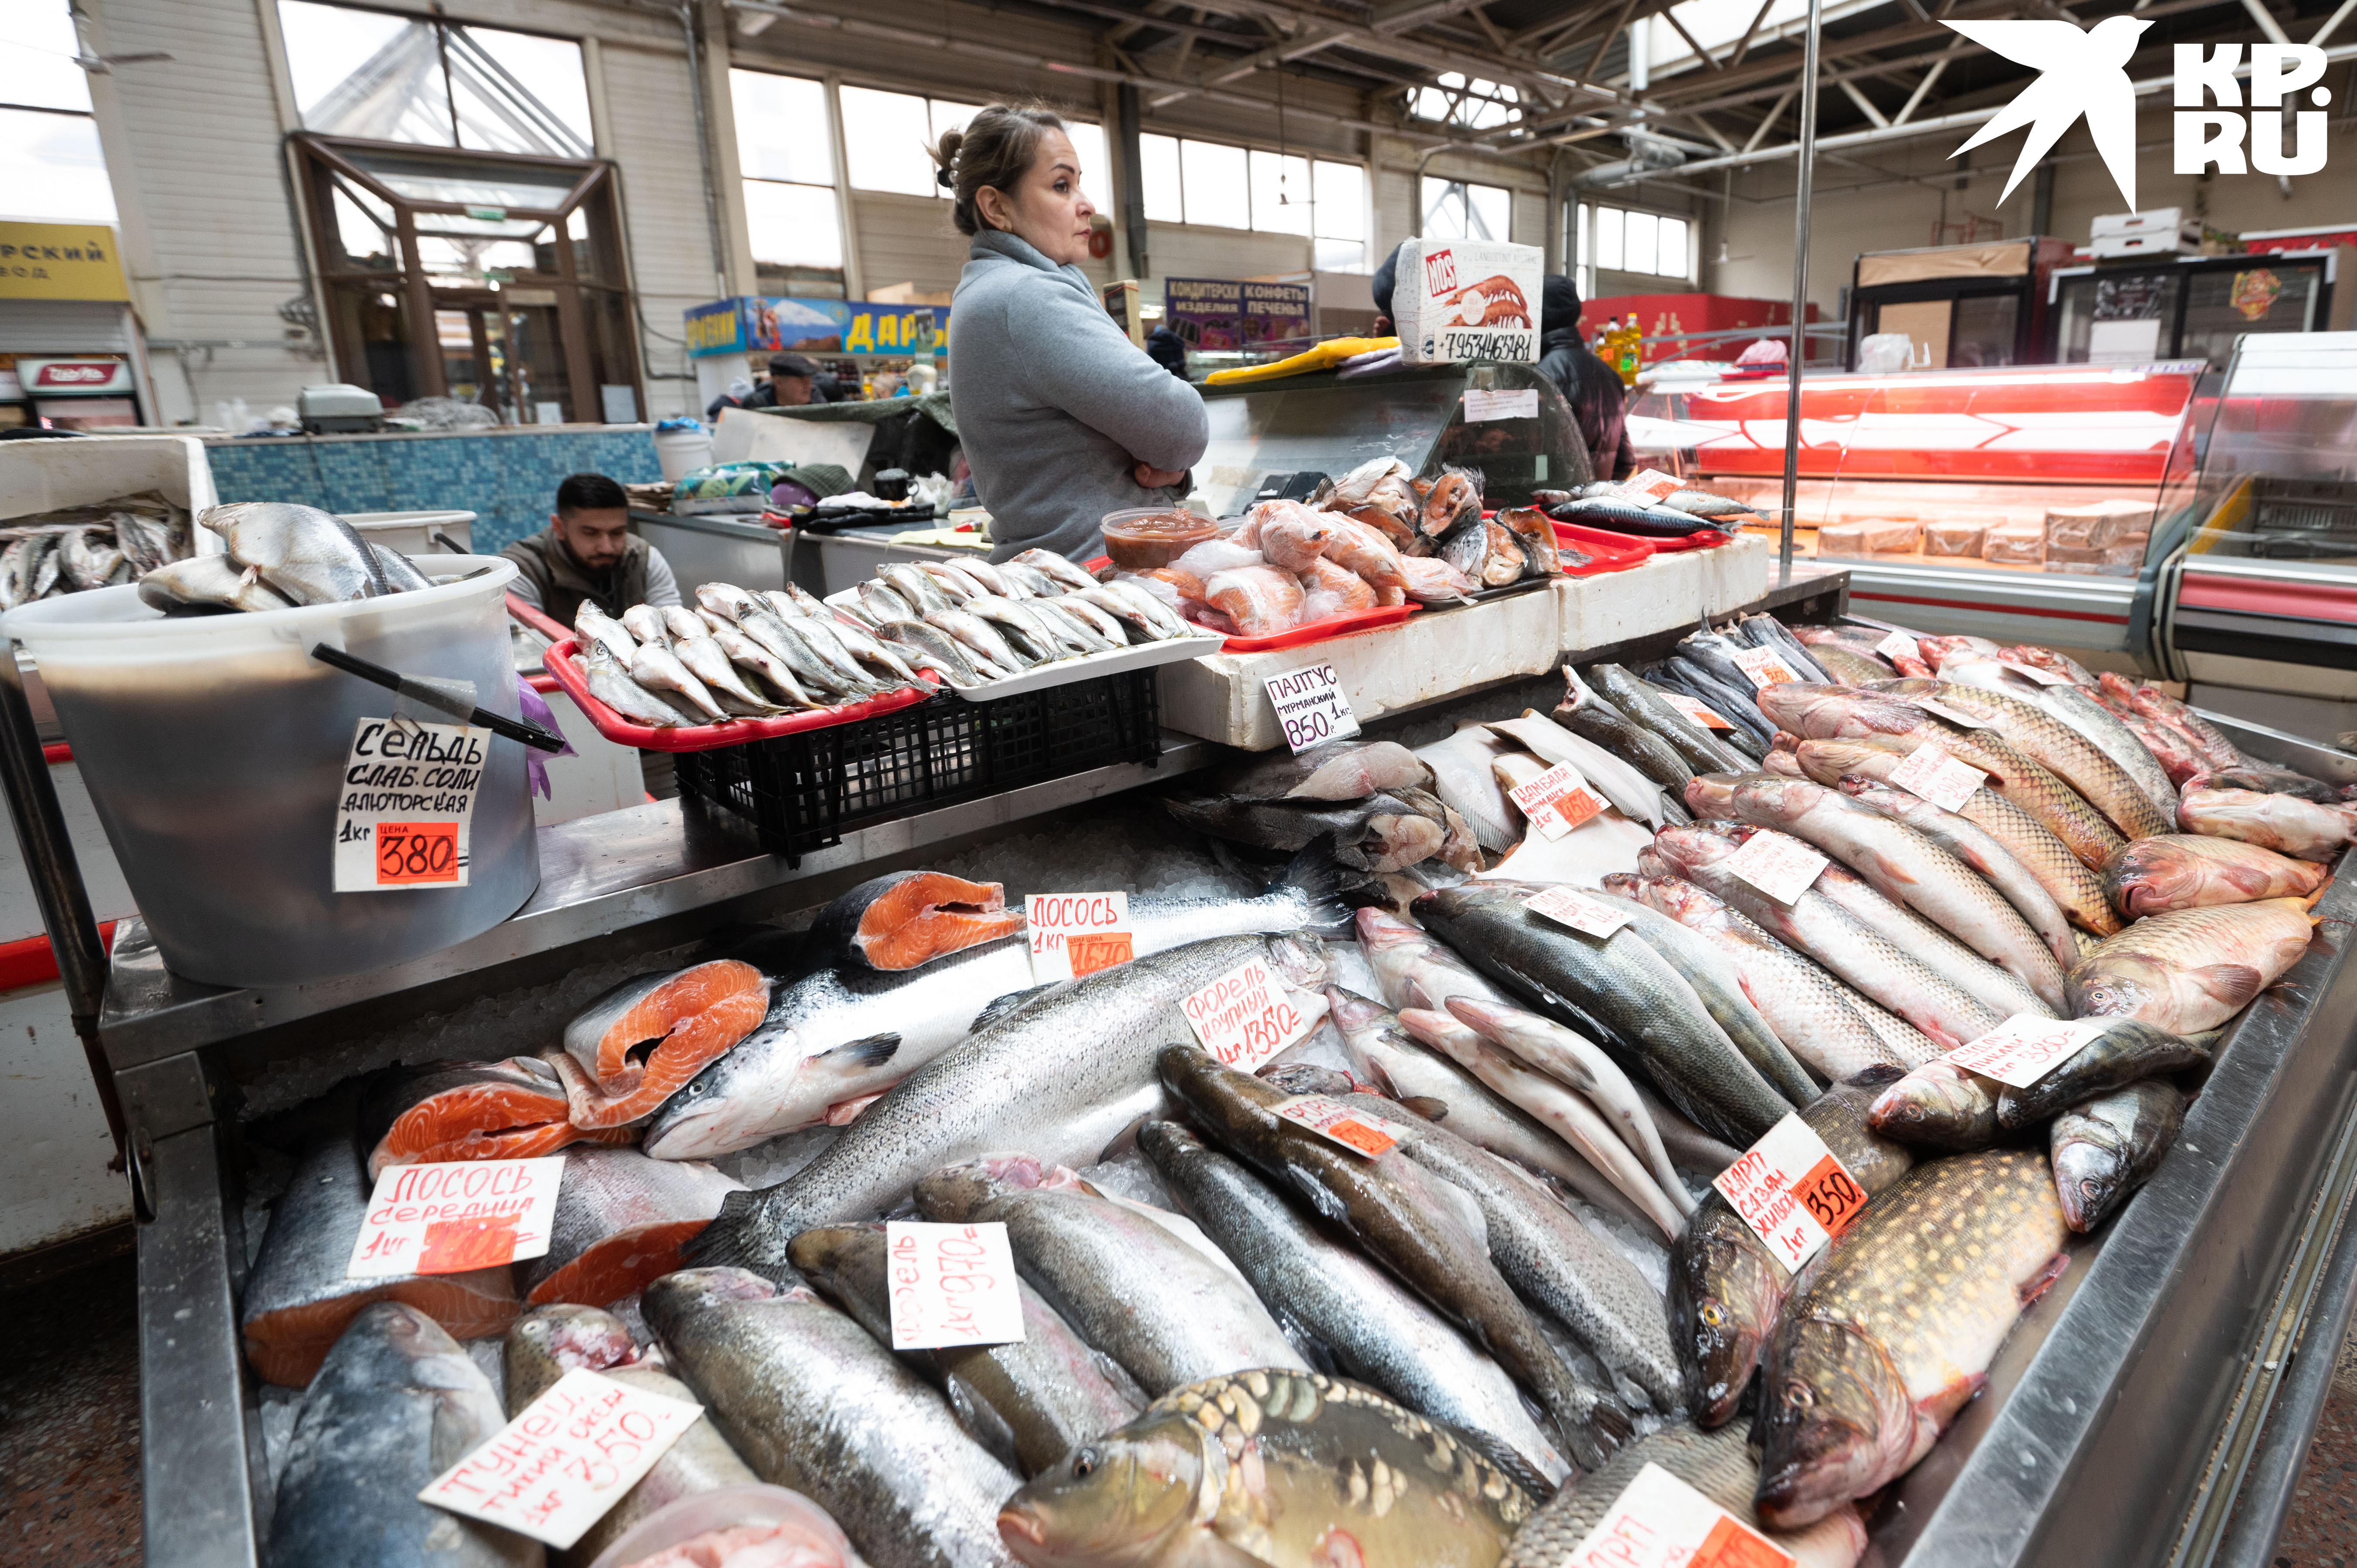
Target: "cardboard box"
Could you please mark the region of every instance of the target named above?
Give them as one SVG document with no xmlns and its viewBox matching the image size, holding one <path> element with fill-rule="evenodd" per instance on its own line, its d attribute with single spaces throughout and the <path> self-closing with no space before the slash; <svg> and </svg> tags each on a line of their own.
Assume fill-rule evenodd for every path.
<svg viewBox="0 0 2357 1568">
<path fill-rule="evenodd" d="M 1985 523 L 1932 523 L 1926 527 L 1922 552 L 1927 556 L 1979 557 L 1983 554 L 1990 526 Z"/>
<path fill-rule="evenodd" d="M 2043 564 L 2045 552 L 2045 530 L 2040 523 L 2017 523 L 1990 529 L 1984 549 L 1984 559 L 1993 564 L 2036 566 Z"/>
<path fill-rule="evenodd" d="M 2169 207 L 2123 214 L 2097 215 L 2091 222 L 2091 239 L 2097 240 L 2117 236 L 2176 233 L 2185 223 L 2181 208 Z"/>
<path fill-rule="evenodd" d="M 1820 555 L 1841 556 L 1878 553 L 1912 553 L 1921 540 L 1921 525 L 1911 521 L 1881 519 L 1824 526 L 1818 531 L 1818 552 Z"/>
<path fill-rule="evenodd" d="M 1407 241 L 1399 252 L 1393 304 L 1404 363 L 1439 363 L 1480 360 L 1534 364 L 1540 358 L 1539 331 L 1544 260 L 1540 248 L 1498 242 L 1424 238 Z"/>
</svg>

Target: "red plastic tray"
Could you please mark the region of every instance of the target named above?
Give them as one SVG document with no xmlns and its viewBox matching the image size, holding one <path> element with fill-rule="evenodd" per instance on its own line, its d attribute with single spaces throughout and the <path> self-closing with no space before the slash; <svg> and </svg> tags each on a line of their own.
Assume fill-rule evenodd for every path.
<svg viewBox="0 0 2357 1568">
<path fill-rule="evenodd" d="M 1242 653 L 1286 650 L 1329 639 L 1399 624 L 1425 606 L 1412 601 L 1397 606 L 1381 607 L 1299 625 L 1284 632 L 1265 636 L 1230 636 L 1223 641 L 1222 651 Z"/>
<path fill-rule="evenodd" d="M 1647 540 L 1656 553 L 1672 552 L 1717 547 L 1728 543 L 1734 535 L 1731 531 L 1706 530 L 1681 538 Z"/>
<path fill-rule="evenodd" d="M 626 720 L 589 693 L 585 677 L 575 661 L 578 639 L 569 637 L 547 650 L 544 665 L 603 736 L 615 743 L 639 749 L 670 752 L 699 752 L 848 723 L 889 713 L 920 703 L 934 693 L 933 672 L 925 671 L 926 688 L 905 688 L 863 702 L 773 718 L 742 719 L 728 724 L 662 727 L 640 725 Z"/>
<path fill-rule="evenodd" d="M 1557 521 L 1552 524 L 1559 543 L 1575 547 L 1593 557 L 1587 565 L 1576 568 L 1566 566 L 1565 575 L 1587 576 L 1630 569 L 1642 564 L 1653 553 L 1656 542 Z"/>
</svg>

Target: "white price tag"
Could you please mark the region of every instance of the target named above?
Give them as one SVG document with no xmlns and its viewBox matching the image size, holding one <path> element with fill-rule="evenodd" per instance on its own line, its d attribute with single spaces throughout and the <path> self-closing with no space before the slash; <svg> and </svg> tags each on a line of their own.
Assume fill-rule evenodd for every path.
<svg viewBox="0 0 2357 1568">
<path fill-rule="evenodd" d="M 1949 1061 L 2014 1088 L 2028 1088 L 2104 1032 L 2112 1020 L 2102 1018 L 2062 1020 L 2017 1014 L 1986 1035 L 1947 1053 Z"/>
<path fill-rule="evenodd" d="M 1996 660 L 2006 668 L 2043 686 L 2067 685 L 2073 683 L 2071 677 L 2034 666 L 2008 660 Z"/>
<path fill-rule="evenodd" d="M 1555 765 L 1531 781 L 1510 791 L 1508 796 L 1548 841 L 1559 840 L 1602 811 L 1605 803 L 1584 786 L 1586 781 L 1572 764 L 1563 763 Z"/>
<path fill-rule="evenodd" d="M 1614 493 L 1618 497 L 1646 504 L 1657 502 L 1668 495 L 1684 488 L 1684 482 L 1674 476 L 1645 467 L 1620 482 Z"/>
<path fill-rule="evenodd" d="M 1904 632 L 1895 631 L 1889 633 L 1875 645 L 1875 651 L 1889 660 L 1904 659 L 1920 662 L 1924 662 L 1919 645 L 1913 637 Z"/>
<path fill-rule="evenodd" d="M 551 1224 L 566 1158 L 563 1155 L 535 1158 L 423 1164 L 388 1167 L 380 1176 L 348 1262 L 346 1278 L 373 1278 L 466 1272 L 544 1255 L 550 1247 Z"/>
<path fill-rule="evenodd" d="M 1867 1195 L 1813 1130 L 1797 1114 L 1787 1114 L 1736 1162 L 1714 1178 L 1713 1185 L 1790 1273 L 1793 1273 L 1843 1230 L 1866 1203 Z"/>
<path fill-rule="evenodd" d="M 1125 892 L 1110 892 L 1028 896 L 1024 904 L 1033 980 L 1041 984 L 1082 977 L 1130 961 L 1135 955 Z"/>
<path fill-rule="evenodd" d="M 1017 1275 L 1004 1222 L 949 1223 L 892 1221 L 887 1227 L 892 1348 L 896 1350 L 1019 1343 L 1026 1338 Z"/>
<path fill-rule="evenodd" d="M 522 1533 L 559 1549 L 569 1548 L 631 1489 L 703 1412 L 697 1404 L 640 1389 L 578 1367 L 568 1371 L 505 1427 L 418 1494 L 422 1502 Z"/>
<path fill-rule="evenodd" d="M 1557 1568 L 1797 1568 L 1796 1560 L 1754 1530 L 1738 1520 L 1700 1492 L 1657 1464 L 1648 1463 L 1611 1504 L 1595 1529 L 1561 1562 Z"/>
<path fill-rule="evenodd" d="M 1674 708 L 1693 722 L 1709 728 L 1727 730 L 1734 727 L 1731 722 L 1698 700 L 1682 693 L 1664 690 L 1659 694 Z"/>
<path fill-rule="evenodd" d="M 1297 754 L 1314 746 L 1360 734 L 1360 726 L 1332 663 L 1325 663 L 1267 678 L 1265 684 L 1291 750 Z"/>
<path fill-rule="evenodd" d="M 1809 888 L 1830 859 L 1804 843 L 1780 832 L 1763 830 L 1754 833 L 1723 862 L 1727 869 L 1760 890 L 1780 904 L 1791 906 Z"/>
<path fill-rule="evenodd" d="M 1538 393 L 1535 388 L 1517 390 L 1467 390 L 1462 396 L 1465 422 L 1475 423 L 1513 418 L 1536 418 L 1538 413 Z"/>
<path fill-rule="evenodd" d="M 1627 910 L 1614 908 L 1569 887 L 1559 886 L 1547 888 L 1525 901 L 1524 908 L 1568 928 L 1598 938 L 1608 937 L 1632 918 Z"/>
<path fill-rule="evenodd" d="M 332 890 L 339 893 L 468 886 L 471 815 L 482 780 L 490 731 L 464 725 L 425 724 L 399 717 L 361 719 L 339 786 L 332 862 Z"/>
<path fill-rule="evenodd" d="M 1799 683 L 1802 678 L 1787 665 L 1777 651 L 1770 649 L 1746 649 L 1736 650 L 1731 659 L 1759 691 L 1779 683 Z"/>
<path fill-rule="evenodd" d="M 1298 1095 L 1272 1108 L 1276 1115 L 1302 1125 L 1361 1155 L 1374 1157 L 1394 1147 L 1397 1140 L 1374 1122 L 1326 1095 Z"/>
<path fill-rule="evenodd" d="M 1944 810 L 1956 812 L 1985 782 L 1986 773 L 1953 758 L 1938 744 L 1927 742 L 1915 749 L 1890 771 L 1889 782 Z"/>
<path fill-rule="evenodd" d="M 1976 730 L 1988 727 L 1986 722 L 1932 698 L 1916 697 L 1900 699 L 1909 702 L 1924 711 L 1964 728 Z"/>
<path fill-rule="evenodd" d="M 1254 958 L 1181 1001 L 1182 1013 L 1203 1049 L 1225 1065 L 1248 1073 L 1310 1033 L 1314 1022 L 1286 995 L 1264 961 Z"/>
</svg>

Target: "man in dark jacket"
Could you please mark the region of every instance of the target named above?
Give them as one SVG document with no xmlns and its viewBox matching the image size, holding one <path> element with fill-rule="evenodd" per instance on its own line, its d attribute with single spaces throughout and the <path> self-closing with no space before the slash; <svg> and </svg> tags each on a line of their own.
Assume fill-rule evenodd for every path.
<svg viewBox="0 0 2357 1568">
<path fill-rule="evenodd" d="M 507 546 L 500 553 L 517 564 L 520 575 L 510 591 L 525 603 L 569 627 L 584 600 L 595 602 L 610 616 L 618 618 L 633 605 L 678 606 L 683 602 L 673 574 L 659 552 L 628 528 L 628 498 L 619 483 L 601 473 L 570 475 L 559 485 L 548 529 Z"/>
<path fill-rule="evenodd" d="M 1595 478 L 1614 480 L 1626 478 L 1637 467 L 1626 428 L 1626 390 L 1619 377 L 1580 340 L 1578 324 L 1582 303 L 1569 276 L 1550 274 L 1543 282 L 1541 371 L 1556 384 L 1570 407 L 1590 453 Z"/>
</svg>

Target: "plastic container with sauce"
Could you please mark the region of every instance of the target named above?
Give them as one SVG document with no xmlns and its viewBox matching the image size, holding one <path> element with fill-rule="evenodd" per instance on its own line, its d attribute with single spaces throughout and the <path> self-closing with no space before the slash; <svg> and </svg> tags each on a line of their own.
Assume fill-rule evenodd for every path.
<svg viewBox="0 0 2357 1568">
<path fill-rule="evenodd" d="M 1176 507 L 1125 509 L 1105 514 L 1101 525 L 1107 555 L 1118 570 L 1135 572 L 1166 565 L 1195 545 L 1217 536 L 1222 531 L 1216 521 Z"/>
</svg>

